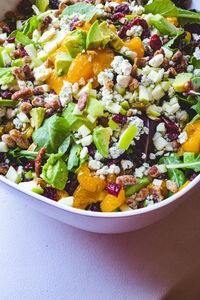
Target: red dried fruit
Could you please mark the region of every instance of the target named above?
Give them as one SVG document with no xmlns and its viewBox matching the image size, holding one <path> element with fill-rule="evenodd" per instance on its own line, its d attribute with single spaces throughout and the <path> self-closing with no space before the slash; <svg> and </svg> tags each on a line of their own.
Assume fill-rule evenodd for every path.
<svg viewBox="0 0 200 300">
<path fill-rule="evenodd" d="M 127 118 L 126 115 L 123 115 L 119 113 L 120 114 L 114 114 L 112 118 L 113 121 L 117 123 L 124 124 L 127 122 Z"/>
<path fill-rule="evenodd" d="M 120 191 L 122 187 L 121 186 L 121 185 L 114 183 L 108 183 L 107 187 L 106 188 L 109 194 L 111 194 L 115 196 L 116 197 L 118 197 Z"/>
<path fill-rule="evenodd" d="M 150 47 L 154 50 L 159 50 L 161 48 L 162 44 L 162 43 L 159 36 L 156 34 L 155 34 L 151 37 L 150 42 Z"/>
</svg>

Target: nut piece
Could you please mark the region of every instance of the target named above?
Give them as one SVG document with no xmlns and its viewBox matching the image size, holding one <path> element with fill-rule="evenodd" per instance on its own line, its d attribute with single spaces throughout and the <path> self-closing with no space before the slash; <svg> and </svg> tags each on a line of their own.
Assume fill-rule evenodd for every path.
<svg viewBox="0 0 200 300">
<path fill-rule="evenodd" d="M 52 21 L 52 18 L 49 16 L 45 16 L 41 23 L 40 24 L 38 28 L 38 31 L 42 32 L 46 29 L 47 29 L 49 25 Z"/>
<path fill-rule="evenodd" d="M 33 90 L 33 95 L 38 96 L 39 95 L 43 95 L 44 94 L 44 90 L 42 86 L 37 86 L 39 87 L 35 87 Z"/>
<path fill-rule="evenodd" d="M 32 105 L 30 103 L 24 102 L 20 105 L 20 109 L 23 113 L 27 114 L 31 111 L 32 107 Z"/>
<path fill-rule="evenodd" d="M 137 66 L 137 68 L 142 68 L 146 66 L 146 59 L 144 58 L 135 58 L 135 63 Z"/>
<path fill-rule="evenodd" d="M 185 87 L 184 85 L 185 90 L 189 92 L 190 90 L 194 90 L 194 87 L 191 80 L 190 80 L 186 82 Z"/>
<path fill-rule="evenodd" d="M 36 107 L 44 107 L 45 103 L 44 99 L 41 97 L 35 97 L 32 101 L 32 105 Z"/>
<path fill-rule="evenodd" d="M 172 57 L 172 61 L 175 62 L 176 62 L 182 58 L 182 53 L 179 49 Z"/>
<path fill-rule="evenodd" d="M 35 162 L 35 170 L 37 177 L 40 177 L 41 172 L 41 168 L 43 161 L 43 160 L 45 156 L 46 148 L 42 147 L 44 148 L 41 148 L 38 152 Z"/>
<path fill-rule="evenodd" d="M 2 141 L 6 143 L 8 146 L 8 147 L 13 148 L 15 147 L 15 142 L 14 141 L 9 134 L 5 134 L 3 135 L 2 136 Z"/>
<path fill-rule="evenodd" d="M 58 100 L 51 100 L 45 103 L 45 108 L 49 109 L 50 108 L 57 109 L 61 106 L 60 105 Z"/>
<path fill-rule="evenodd" d="M 148 173 L 149 175 L 150 176 L 154 178 L 158 176 L 159 174 L 158 168 L 156 166 L 152 166 L 149 171 Z"/>
<path fill-rule="evenodd" d="M 137 208 L 137 204 L 136 197 L 138 195 L 134 194 L 132 195 L 131 196 L 127 198 L 126 202 L 129 207 L 133 209 L 136 209 Z"/>
<path fill-rule="evenodd" d="M 131 73 L 132 77 L 136 77 L 137 75 L 137 64 L 136 63 L 137 61 L 136 58 L 132 67 Z"/>
<path fill-rule="evenodd" d="M 152 193 L 153 199 L 155 202 L 159 202 L 163 200 L 164 198 L 163 193 L 162 195 L 163 190 L 162 187 L 154 186 L 151 191 Z"/>
<path fill-rule="evenodd" d="M 136 199 L 138 201 L 144 201 L 146 199 L 149 194 L 149 189 L 147 188 L 142 188 L 138 193 Z"/>
<path fill-rule="evenodd" d="M 88 100 L 88 93 L 86 92 L 84 92 L 81 96 L 78 101 L 78 108 L 80 111 L 84 110 L 87 104 Z"/>
<path fill-rule="evenodd" d="M 48 68 L 54 68 L 54 64 L 52 60 L 51 60 L 49 57 L 45 63 L 45 67 Z"/>
<path fill-rule="evenodd" d="M 26 77 L 25 78 L 25 74 L 22 69 L 23 68 L 15 67 L 14 67 L 12 71 L 13 75 L 15 75 L 16 79 L 19 80 L 25 81 Z"/>
<path fill-rule="evenodd" d="M 22 71 L 23 71 L 25 75 L 25 79 L 28 80 L 33 78 L 33 76 L 34 78 L 33 73 L 30 68 L 28 64 L 24 64 L 22 67 Z"/>
<path fill-rule="evenodd" d="M 130 84 L 129 85 L 129 91 L 132 92 L 138 88 L 139 84 L 138 80 L 134 78 Z"/>
<path fill-rule="evenodd" d="M 19 130 L 14 129 L 10 131 L 10 135 L 12 139 L 16 142 L 17 146 L 23 149 L 27 149 L 29 147 L 29 143 L 28 139 L 27 139 L 23 136 Z"/>
<path fill-rule="evenodd" d="M 0 174 L 6 175 L 7 171 L 8 173 L 9 165 L 7 163 L 0 163 Z"/>
<path fill-rule="evenodd" d="M 118 176 L 116 179 L 116 183 L 122 186 L 132 185 L 136 185 L 138 182 L 137 178 L 132 175 L 125 175 L 121 176 Z"/>
<path fill-rule="evenodd" d="M 175 182 L 171 181 L 172 180 L 167 180 L 166 183 L 166 188 L 170 191 L 174 193 L 178 192 L 178 188 Z"/>
<path fill-rule="evenodd" d="M 17 100 L 21 98 L 22 99 L 27 99 L 31 97 L 32 95 L 32 91 L 29 87 L 28 89 L 23 89 L 25 90 L 18 91 L 13 94 L 11 99 L 13 100 Z"/>
<path fill-rule="evenodd" d="M 163 68 L 166 70 L 168 69 L 170 60 L 168 59 L 170 58 L 164 57 L 163 62 L 161 66 Z"/>
<path fill-rule="evenodd" d="M 169 76 L 171 76 L 175 77 L 177 74 L 176 70 L 172 67 L 170 67 L 168 71 L 169 71 Z"/>
</svg>

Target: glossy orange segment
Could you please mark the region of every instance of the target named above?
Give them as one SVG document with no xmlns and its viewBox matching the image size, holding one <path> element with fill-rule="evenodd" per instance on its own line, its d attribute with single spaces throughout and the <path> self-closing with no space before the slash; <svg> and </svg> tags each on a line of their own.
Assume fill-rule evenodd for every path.
<svg viewBox="0 0 200 300">
<path fill-rule="evenodd" d="M 182 145 L 183 152 L 192 152 L 199 153 L 200 151 L 200 120 L 199 120 L 192 124 L 188 124 L 186 130 L 188 136 L 188 140 L 183 144 Z"/>
<path fill-rule="evenodd" d="M 129 48 L 132 51 L 136 53 L 138 58 L 142 58 L 144 55 L 144 46 L 140 38 L 141 37 L 133 37 L 131 40 L 124 43 L 124 46 Z"/>
<path fill-rule="evenodd" d="M 82 27 L 76 26 L 74 26 L 78 29 L 84 30 L 84 31 L 88 32 L 90 30 L 91 24 L 89 22 L 85 22 L 83 26 Z"/>
<path fill-rule="evenodd" d="M 178 23 L 178 19 L 175 17 L 167 17 L 166 20 L 170 23 L 177 27 L 179 24 Z"/>
<path fill-rule="evenodd" d="M 119 193 L 118 197 L 113 196 L 115 195 L 109 194 L 105 197 L 101 203 L 101 210 L 104 212 L 111 212 L 113 211 L 122 205 L 125 201 L 125 192 L 123 188 L 122 188 Z"/>
<path fill-rule="evenodd" d="M 97 201 L 97 194 L 95 193 L 93 193 L 84 189 L 83 186 L 79 185 L 76 189 L 73 195 L 73 207 L 81 209 L 84 209 L 89 205 Z"/>
<path fill-rule="evenodd" d="M 47 80 L 47 83 L 51 89 L 52 89 L 58 94 L 59 94 L 64 84 L 64 81 L 67 80 L 67 74 L 65 74 L 65 75 L 61 77 L 57 77 L 55 70 L 52 70 L 52 72 Z"/>
<path fill-rule="evenodd" d="M 110 30 L 116 34 L 117 32 L 116 28 L 113 24 L 109 24 L 108 27 Z"/>
<path fill-rule="evenodd" d="M 84 189 L 90 192 L 94 193 L 102 191 L 106 186 L 106 181 L 98 176 L 93 176 L 90 171 L 86 163 L 84 164 L 83 164 L 79 170 L 78 175 L 77 177 L 78 181 Z"/>
<path fill-rule="evenodd" d="M 63 190 L 56 190 L 57 200 L 59 200 L 66 197 L 66 198 L 69 197 L 69 193 L 68 195 L 67 191 Z"/>
</svg>

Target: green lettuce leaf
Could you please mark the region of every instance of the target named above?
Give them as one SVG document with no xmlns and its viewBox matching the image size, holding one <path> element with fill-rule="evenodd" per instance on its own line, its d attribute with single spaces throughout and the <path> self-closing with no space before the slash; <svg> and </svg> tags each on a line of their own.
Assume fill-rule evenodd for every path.
<svg viewBox="0 0 200 300">
<path fill-rule="evenodd" d="M 93 5 L 85 2 L 80 2 L 73 5 L 67 6 L 63 11 L 61 15 L 61 17 L 65 15 L 79 14 L 85 15 L 84 20 L 89 22 L 90 21 L 91 21 L 93 17 L 94 17 L 97 12 L 97 8 Z"/>
<path fill-rule="evenodd" d="M 177 17 L 178 15 L 178 10 L 174 3 L 172 1 L 168 0 L 154 0 L 152 3 L 145 6 L 145 14 L 149 14 L 150 13 L 155 14 L 159 14 L 163 16 L 172 16 Z"/>
<path fill-rule="evenodd" d="M 200 172 L 200 154 L 196 156 L 196 153 L 190 152 L 185 152 L 183 156 L 183 163 L 175 164 L 173 164 L 173 163 L 166 166 L 168 169 L 169 170 L 170 170 L 175 169 L 173 170 L 180 169 L 191 169 L 195 171 L 196 172 Z"/>
<path fill-rule="evenodd" d="M 75 167 L 79 166 L 79 155 L 82 148 L 81 147 L 81 146 L 75 143 L 74 143 L 71 148 L 70 153 L 68 158 L 67 167 L 68 171 L 70 171 Z"/>
<path fill-rule="evenodd" d="M 19 31 L 19 33 L 18 31 L 16 35 L 15 42 L 16 44 L 21 43 L 22 43 L 23 47 L 24 46 L 31 44 L 35 44 L 32 40 L 27 37 L 26 35 Z"/>
</svg>

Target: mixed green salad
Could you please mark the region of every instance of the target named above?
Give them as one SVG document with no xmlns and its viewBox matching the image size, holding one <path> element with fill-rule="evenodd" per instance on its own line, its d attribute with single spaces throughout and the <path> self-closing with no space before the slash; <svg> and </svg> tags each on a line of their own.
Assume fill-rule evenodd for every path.
<svg viewBox="0 0 200 300">
<path fill-rule="evenodd" d="M 15 12 L 7 14 L 4 21 L 0 22 L 0 173 L 8 179 L 20 185 L 22 189 L 40 194 L 62 204 L 85 210 L 108 212 L 138 209 L 160 202 L 187 186 L 200 172 L 200 15 L 197 11 L 184 9 L 187 1 L 153 0 L 146 2 L 115 0 L 88 0 L 84 1 L 70 0 L 61 1 L 53 0 L 36 0 L 35 6 L 24 0 L 19 5 Z"/>
</svg>

